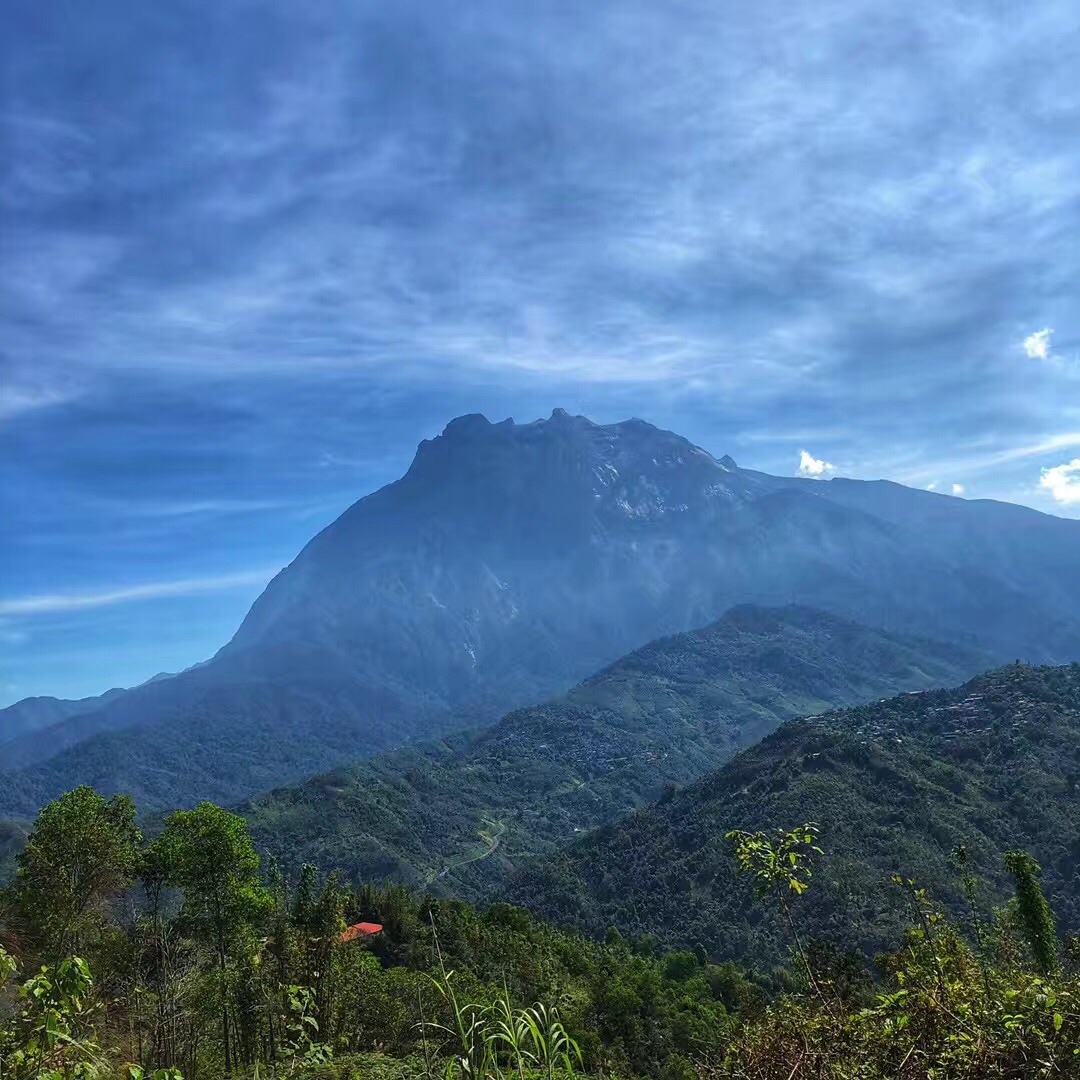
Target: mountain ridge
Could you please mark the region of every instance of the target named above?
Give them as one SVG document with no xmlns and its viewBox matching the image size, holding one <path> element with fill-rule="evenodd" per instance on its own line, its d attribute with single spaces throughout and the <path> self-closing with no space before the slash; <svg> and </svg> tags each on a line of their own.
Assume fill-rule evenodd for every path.
<svg viewBox="0 0 1080 1080">
<path fill-rule="evenodd" d="M 112 688 L 100 694 L 78 699 L 63 699 L 45 695 L 38 695 L 18 700 L 0 710 L 0 748 L 23 736 L 37 732 L 91 711 L 127 691 L 123 688 Z"/>
</svg>

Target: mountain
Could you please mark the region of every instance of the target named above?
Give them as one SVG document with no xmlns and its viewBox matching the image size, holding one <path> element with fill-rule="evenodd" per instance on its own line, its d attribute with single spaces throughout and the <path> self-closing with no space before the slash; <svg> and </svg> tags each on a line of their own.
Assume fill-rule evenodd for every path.
<svg viewBox="0 0 1080 1080">
<path fill-rule="evenodd" d="M 834 705 L 874 699 L 900 690 L 949 684 L 983 666 L 983 658 L 962 649 L 893 635 L 806 608 L 766 609 L 741 606 L 706 628 L 656 641 L 624 657 L 557 700 L 513 712 L 488 729 L 381 755 L 254 799 L 242 809 L 259 844 L 289 867 L 306 861 L 343 870 L 355 881 L 394 880 L 475 897 L 490 893 L 506 868 L 525 853 L 547 850 L 660 795 L 667 786 L 692 781 L 793 716 Z"/>
<path fill-rule="evenodd" d="M 170 678 L 160 679 L 0 747 L 0 813 L 22 815 L 75 782 L 132 791 L 146 807 L 167 807 L 205 798 L 228 801 L 413 740 L 494 721 L 507 709 L 548 698 L 651 639 L 706 624 L 735 604 L 805 604 L 888 630 L 968 644 L 998 659 L 1067 660 L 1080 656 L 1080 524 L 1003 504 L 970 502 L 878 483 L 777 478 L 742 468 L 639 420 L 603 426 L 558 410 L 549 419 L 521 425 L 465 415 L 422 444 L 406 476 L 359 501 L 313 540 L 257 600 L 233 639 L 209 662 Z"/>
<path fill-rule="evenodd" d="M 120 689 L 112 689 L 99 696 L 73 700 L 44 696 L 25 698 L 0 710 L 0 747 L 22 737 L 62 723 L 72 717 L 94 711 L 124 692 Z"/>
<path fill-rule="evenodd" d="M 957 689 L 905 694 L 885 701 L 793 720 L 698 783 L 600 830 L 561 852 L 522 866 L 503 888 L 503 896 L 545 915 L 601 935 L 612 924 L 625 934 L 653 933 L 670 946 L 704 945 L 713 955 L 767 961 L 784 955 L 783 930 L 773 913 L 758 906 L 746 882 L 737 880 L 727 831 L 790 828 L 811 820 L 820 824 L 822 849 L 809 891 L 797 904 L 804 931 L 871 954 L 896 943 L 905 920 L 903 892 L 889 882 L 894 872 L 915 879 L 935 897 L 964 912 L 950 853 L 958 844 L 967 848 L 972 869 L 984 878 L 983 907 L 1008 895 L 1000 856 L 1018 847 L 1032 852 L 1044 868 L 1047 891 L 1063 932 L 1080 930 L 1080 663 L 1064 667 L 1009 667 L 979 676 Z"/>
</svg>

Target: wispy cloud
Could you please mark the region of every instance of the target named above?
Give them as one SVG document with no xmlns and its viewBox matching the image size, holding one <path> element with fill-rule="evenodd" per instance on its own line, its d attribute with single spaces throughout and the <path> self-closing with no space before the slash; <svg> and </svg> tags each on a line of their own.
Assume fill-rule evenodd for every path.
<svg viewBox="0 0 1080 1080">
<path fill-rule="evenodd" d="M 257 513 L 301 507 L 304 503 L 284 500 L 216 498 L 166 501 L 152 500 L 138 501 L 134 500 L 109 502 L 103 504 L 116 510 L 139 517 L 158 517 L 165 518 L 207 515 L 223 515 Z"/>
<path fill-rule="evenodd" d="M 982 473 L 1007 465 L 1050 454 L 1065 449 L 1080 446 L 1080 431 L 1063 432 L 1032 442 L 1022 442 L 1004 449 L 988 450 L 980 447 L 971 449 L 968 453 L 931 460 L 914 468 L 897 465 L 893 475 L 903 483 L 924 484 L 935 475 L 948 474 L 972 475 Z"/>
<path fill-rule="evenodd" d="M 266 568 L 233 574 L 157 582 L 90 593 L 48 594 L 5 599 L 0 599 L 0 617 L 22 616 L 70 612 L 165 598 L 217 592 L 264 584 L 279 570 Z"/>
<path fill-rule="evenodd" d="M 66 392 L 58 388 L 15 386 L 0 387 L 0 422 L 8 420 L 32 411 L 64 403 L 78 396 L 73 392 Z"/>
<path fill-rule="evenodd" d="M 8 280 L 13 301 L 36 316 L 32 333 L 15 335 L 24 362 L 110 374 L 134 368 L 188 378 L 377 367 L 407 378 L 565 378 L 614 388 L 693 378 L 695 393 L 734 391 L 768 400 L 809 382 L 844 395 L 849 365 L 860 364 L 864 393 L 886 398 L 892 385 L 865 377 L 868 356 L 887 369 L 894 351 L 919 364 L 927 395 L 953 370 L 982 362 L 983 345 L 1008 318 L 1020 281 L 1053 291 L 1042 265 L 1069 251 L 1049 222 L 1075 202 L 1080 182 L 1075 156 L 1036 124 L 1013 128 L 1013 115 L 1044 117 L 1046 101 L 1068 101 L 1069 65 L 1044 57 L 1035 77 L 1020 59 L 1053 32 L 1054 18 L 1040 10 L 1003 21 L 946 4 L 921 5 L 885 23 L 872 44 L 861 36 L 869 5 L 825 3 L 818 12 L 747 9 L 722 27 L 709 7 L 692 5 L 677 19 L 643 5 L 598 5 L 572 20 L 533 8 L 530 34 L 494 5 L 486 19 L 466 19 L 445 6 L 422 18 L 406 3 L 396 19 L 371 19 L 363 6 L 331 5 L 340 35 L 286 5 L 267 5 L 274 38 L 291 45 L 256 65 L 243 49 L 220 68 L 180 70 L 166 116 L 158 99 L 123 94 L 124 127 L 98 129 L 62 86 L 34 87 L 43 104 L 17 128 L 50 175 L 94 176 L 93 223 L 68 212 L 63 229 L 19 230 Z M 144 51 L 118 50 L 117 61 L 140 70 L 172 47 L 148 23 Z M 946 106 L 972 79 L 984 88 L 974 125 Z M 841 62 L 855 40 L 874 53 L 874 68 L 853 80 Z M 35 210 L 78 204 L 82 187 L 49 184 Z M 805 47 L 779 67 L 764 41 L 796 35 Z M 60 332 L 46 357 L 31 354 L 44 329 Z M 116 152 L 129 131 L 143 139 L 139 154 Z M 739 45 L 717 66 L 714 51 L 728 37 Z M 662 55 L 640 44 L 661 38 L 671 45 Z M 64 44 L 78 58 L 86 47 L 74 37 Z M 161 139 L 176 124 L 188 137 Z M 1036 246 L 1010 242 L 1012 229 Z"/>
<path fill-rule="evenodd" d="M 951 486 L 951 493 L 955 496 L 963 496 L 966 491 L 965 485 L 958 483 L 953 483 Z"/>
<path fill-rule="evenodd" d="M 81 394 L 81 381 L 74 373 L 37 371 L 0 354 L 0 423 L 30 412 L 58 405 L 75 399 Z"/>
</svg>

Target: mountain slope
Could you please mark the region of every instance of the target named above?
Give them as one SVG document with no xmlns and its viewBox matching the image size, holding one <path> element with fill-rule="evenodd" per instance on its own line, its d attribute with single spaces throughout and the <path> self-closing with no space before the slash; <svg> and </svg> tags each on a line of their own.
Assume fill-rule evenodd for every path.
<svg viewBox="0 0 1080 1080">
<path fill-rule="evenodd" d="M 736 603 L 803 603 L 886 629 L 971 644 L 1003 660 L 1080 658 L 1080 524 L 1001 504 L 967 502 L 886 485 L 782 479 L 746 470 L 639 420 L 601 426 L 557 410 L 549 419 L 521 425 L 466 415 L 421 446 L 406 476 L 356 503 L 318 536 L 269 584 L 230 643 L 201 667 L 130 690 L 97 708 L 0 746 L 0 813 L 23 814 L 78 781 L 135 791 L 149 808 L 181 805 L 203 797 L 231 801 L 332 765 L 446 731 L 494 721 L 509 708 L 545 699 L 653 638 L 708 623 Z M 227 754 L 199 753 L 209 731 Z"/>
<path fill-rule="evenodd" d="M 853 709 L 794 720 L 705 779 L 661 803 L 608 826 L 561 853 L 523 867 L 505 888 L 505 897 L 598 934 L 614 924 L 627 934 L 654 933 L 669 944 L 703 945 L 716 955 L 773 959 L 782 953 L 782 928 L 755 904 L 747 884 L 736 880 L 727 830 L 787 828 L 811 819 L 820 823 L 825 853 L 799 910 L 805 929 L 871 953 L 897 940 L 904 897 L 887 882 L 894 872 L 917 878 L 932 894 L 961 907 L 949 852 L 962 843 L 987 883 L 986 900 L 1005 896 L 1000 854 L 1017 846 L 1030 850 L 1044 867 L 1048 891 L 1062 929 L 1080 929 L 1080 664 L 1057 668 L 1013 666 L 977 677 L 958 689 L 910 694 Z"/>
<path fill-rule="evenodd" d="M 260 844 L 288 865 L 310 860 L 326 868 L 339 867 L 358 880 L 394 879 L 476 896 L 489 891 L 511 861 L 530 851 L 546 850 L 660 795 L 666 785 L 691 781 L 776 728 L 785 718 L 832 705 L 868 700 L 899 690 L 947 684 L 982 666 L 983 658 L 961 649 L 892 635 L 805 608 L 766 609 L 741 607 L 706 628 L 660 640 L 632 653 L 555 701 L 509 714 L 493 727 L 471 735 L 383 755 L 253 800 L 243 809 Z"/>
</svg>

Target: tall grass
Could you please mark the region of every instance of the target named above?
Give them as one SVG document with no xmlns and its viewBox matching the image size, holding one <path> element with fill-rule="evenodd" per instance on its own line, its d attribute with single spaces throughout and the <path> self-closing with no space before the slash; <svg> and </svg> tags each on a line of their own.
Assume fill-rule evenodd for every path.
<svg viewBox="0 0 1080 1080">
<path fill-rule="evenodd" d="M 422 1021 L 422 1029 L 443 1039 L 442 1052 L 450 1054 L 438 1071 L 428 1061 L 429 1080 L 455 1080 L 568 1080 L 575 1076 L 575 1064 L 582 1068 L 582 1056 L 577 1042 L 572 1039 L 559 1019 L 558 1011 L 539 1002 L 528 1008 L 514 1008 L 505 985 L 502 993 L 493 1004 L 462 1001 L 456 990 L 453 971 L 446 969 L 436 935 L 440 972 L 432 981 L 449 1008 L 450 1022 Z"/>
</svg>

